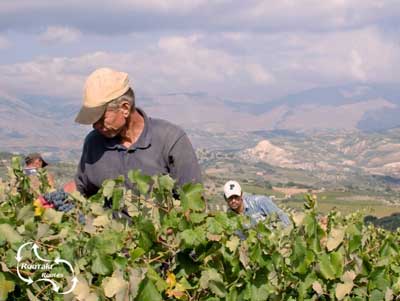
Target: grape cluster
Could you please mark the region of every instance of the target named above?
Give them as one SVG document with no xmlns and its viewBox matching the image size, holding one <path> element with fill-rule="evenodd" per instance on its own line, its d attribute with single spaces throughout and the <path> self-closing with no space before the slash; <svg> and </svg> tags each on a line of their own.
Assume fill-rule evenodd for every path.
<svg viewBox="0 0 400 301">
<path fill-rule="evenodd" d="M 86 222 L 85 215 L 84 215 L 81 213 L 79 213 L 79 215 L 78 219 L 79 223 L 84 225 Z"/>
<path fill-rule="evenodd" d="M 68 200 L 68 194 L 62 190 L 58 190 L 56 191 L 44 194 L 43 196 L 48 203 L 54 205 L 54 208 L 59 211 L 67 212 L 73 209 L 74 205 Z"/>
</svg>

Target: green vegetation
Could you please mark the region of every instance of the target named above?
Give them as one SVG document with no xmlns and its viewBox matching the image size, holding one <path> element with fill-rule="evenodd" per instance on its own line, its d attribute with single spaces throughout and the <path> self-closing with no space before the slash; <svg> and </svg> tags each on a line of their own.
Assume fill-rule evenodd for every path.
<svg viewBox="0 0 400 301">
<path fill-rule="evenodd" d="M 368 196 L 361 192 L 337 191 L 327 191 L 329 192 L 315 193 L 319 200 L 319 211 L 323 214 L 327 214 L 332 210 L 336 210 L 344 214 L 349 214 L 361 210 L 365 215 L 371 214 L 380 217 L 388 216 L 396 212 L 400 212 L 400 206 L 396 204 L 389 204 L 383 201 L 381 196 Z M 300 209 L 302 206 L 304 194 L 297 194 L 286 200 L 281 201 L 281 203 L 290 208 Z"/>
<path fill-rule="evenodd" d="M 24 243 L 33 242 L 39 245 L 41 257 L 50 259 L 61 258 L 70 261 L 79 281 L 77 286 L 67 298 L 79 300 L 138 300 L 142 301 L 179 300 L 191 301 L 202 300 L 214 301 L 221 300 L 394 300 L 400 293 L 400 258 L 399 254 L 400 232 L 391 233 L 371 225 L 365 226 L 361 214 L 352 214 L 345 217 L 336 212 L 330 212 L 326 220 L 320 222 L 316 209 L 316 199 L 308 195 L 303 210 L 293 215 L 293 227 L 276 230 L 271 220 L 249 227 L 249 222 L 245 217 L 223 213 L 206 213 L 200 185 L 185 184 L 179 191 L 180 201 L 173 197 L 173 180 L 167 176 L 147 177 L 135 171 L 130 172 L 129 179 L 135 186 L 134 192 L 127 190 L 123 185 L 124 179 L 107 180 L 97 195 L 86 199 L 77 194 L 70 195 L 75 203 L 75 209 L 67 213 L 57 212 L 50 208 L 43 208 L 33 200 L 29 185 L 29 179 L 22 174 L 18 159 L 13 159 L 12 177 L 0 189 L 0 300 L 64 300 L 63 295 L 52 290 L 52 286 L 45 282 L 38 282 L 41 271 L 24 272 L 24 277 L 31 277 L 35 283 L 28 284 L 17 276 L 18 264 L 16 260 L 18 248 Z M 133 217 L 129 220 L 112 218 L 124 208 Z M 59 279 L 56 284 L 64 291 L 71 287 L 70 279 Z M 56 267 L 57 273 L 68 274 L 68 266 L 62 265 Z M 32 255 L 23 253 L 24 260 L 33 263 Z M 111 203 L 111 209 L 102 208 L 106 198 Z M 85 217 L 85 224 L 79 224 L 81 214 Z"/>
<path fill-rule="evenodd" d="M 284 193 L 271 189 L 258 186 L 254 185 L 250 185 L 244 184 L 240 186 L 242 186 L 243 191 L 247 192 L 247 193 L 264 195 L 269 196 L 274 196 L 278 198 L 282 198 L 284 197 Z"/>
</svg>

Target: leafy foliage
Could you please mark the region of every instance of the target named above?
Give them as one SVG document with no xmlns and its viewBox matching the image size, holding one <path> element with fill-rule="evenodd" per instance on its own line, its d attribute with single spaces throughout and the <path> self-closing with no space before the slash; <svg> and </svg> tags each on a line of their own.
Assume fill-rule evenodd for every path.
<svg viewBox="0 0 400 301">
<path fill-rule="evenodd" d="M 13 166 L 8 183 L 1 183 L 0 196 L 0 300 L 141 300 L 145 301 L 170 300 L 384 300 L 394 300 L 400 293 L 400 279 L 399 232 L 388 232 L 363 223 L 362 216 L 358 213 L 344 217 L 332 211 L 326 219 L 320 220 L 316 212 L 316 198 L 306 196 L 305 210 L 292 216 L 293 226 L 285 229 L 272 227 L 269 221 L 250 227 L 248 218 L 221 212 L 207 212 L 200 185 L 188 184 L 179 189 L 179 200 L 175 198 L 173 180 L 167 176 L 146 177 L 135 170 L 128 175 L 134 187 L 133 191 L 125 188 L 125 181 L 122 177 L 106 181 L 97 195 L 87 199 L 76 193 L 70 196 L 74 201 L 74 210 L 64 213 L 45 207 L 42 213 L 35 215 L 34 196 L 30 191 L 29 180 L 23 174 L 17 159 L 13 159 Z M 17 249 L 25 242 L 34 242 L 39 246 L 42 257 L 54 259 L 60 257 L 71 262 L 79 281 L 73 292 L 64 296 L 55 292 L 45 283 L 26 284 L 17 275 Z M 40 272 L 33 272 L 27 276 L 35 280 Z M 69 287 L 70 283 L 60 281 L 61 288 Z M 79 223 L 83 214 L 85 223 Z M 57 270 L 62 271 L 67 267 L 61 266 Z"/>
</svg>

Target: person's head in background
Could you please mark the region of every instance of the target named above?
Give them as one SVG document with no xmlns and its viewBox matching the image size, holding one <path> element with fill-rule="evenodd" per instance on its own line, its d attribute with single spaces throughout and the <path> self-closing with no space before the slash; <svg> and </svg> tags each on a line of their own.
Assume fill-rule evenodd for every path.
<svg viewBox="0 0 400 301">
<path fill-rule="evenodd" d="M 241 187 L 238 182 L 231 180 L 227 182 L 226 182 L 224 186 L 224 197 L 227 203 L 230 208 L 231 209 L 237 213 L 243 213 L 244 209 L 243 199 L 243 195 Z"/>
<path fill-rule="evenodd" d="M 39 153 L 32 153 L 25 157 L 25 162 L 26 168 L 43 168 L 47 166 L 48 165 L 46 161 L 45 161 Z"/>
</svg>

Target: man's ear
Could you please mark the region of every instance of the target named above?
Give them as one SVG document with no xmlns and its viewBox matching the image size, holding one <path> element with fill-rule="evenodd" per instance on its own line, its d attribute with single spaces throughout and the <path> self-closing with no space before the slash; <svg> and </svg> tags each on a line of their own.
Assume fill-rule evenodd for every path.
<svg viewBox="0 0 400 301">
<path fill-rule="evenodd" d="M 122 111 L 125 118 L 127 118 L 129 115 L 131 110 L 131 106 L 129 102 L 127 101 L 123 101 L 120 107 L 120 108 Z"/>
</svg>

